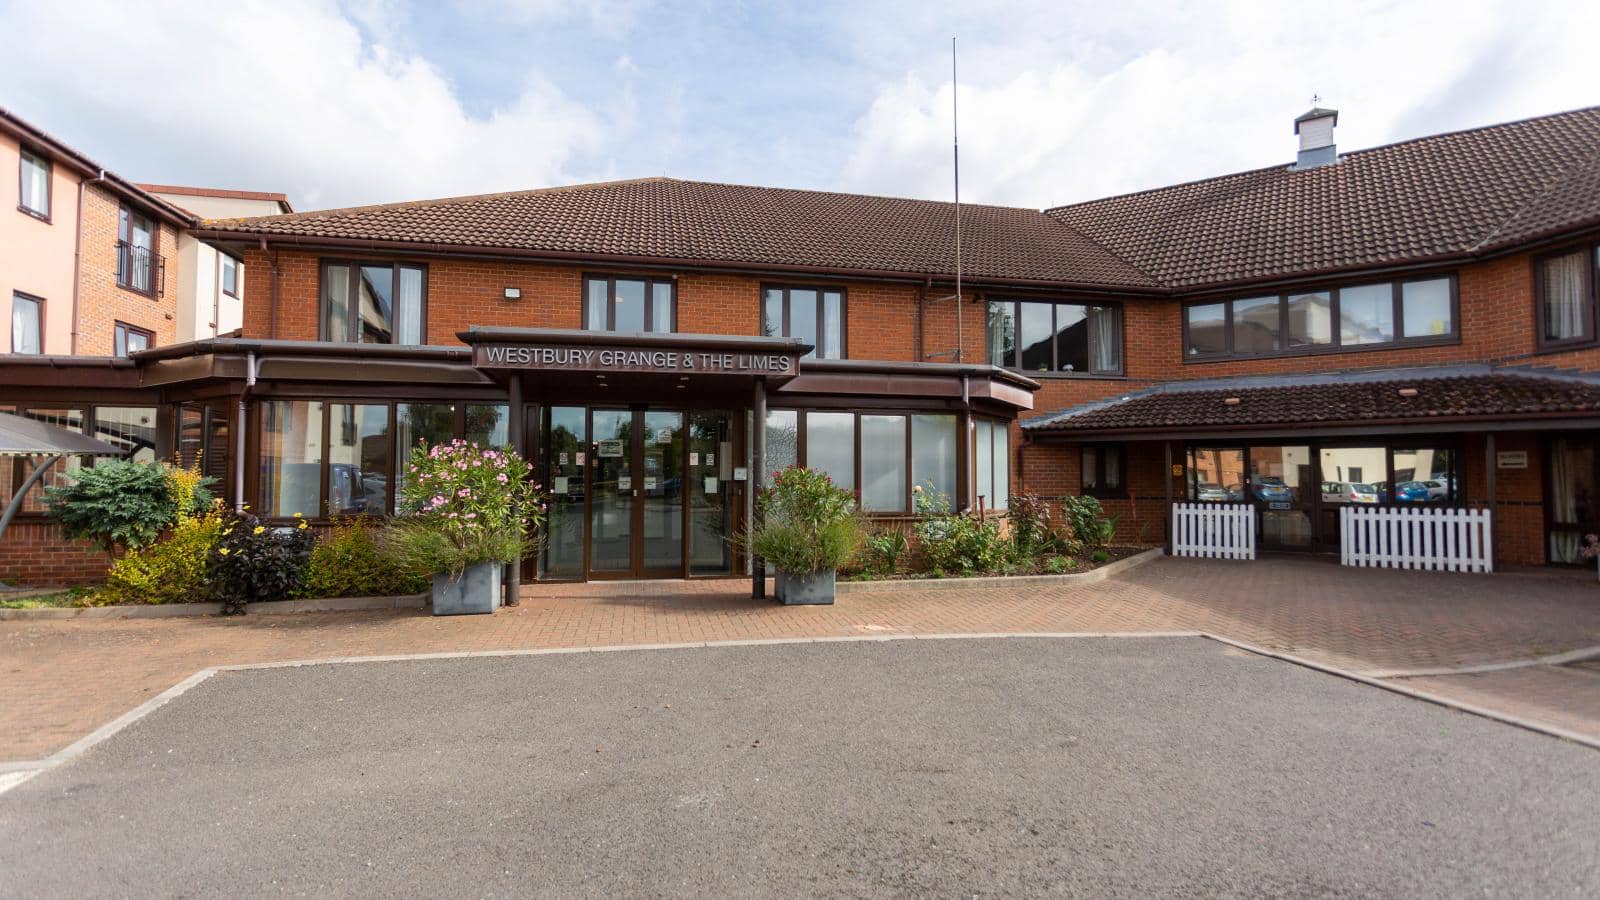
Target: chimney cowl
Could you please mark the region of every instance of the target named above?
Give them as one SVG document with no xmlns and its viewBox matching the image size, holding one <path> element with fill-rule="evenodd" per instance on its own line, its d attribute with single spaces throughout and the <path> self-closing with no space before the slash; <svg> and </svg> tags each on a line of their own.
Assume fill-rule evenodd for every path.
<svg viewBox="0 0 1600 900">
<path fill-rule="evenodd" d="M 1333 133 L 1338 119 L 1338 110 L 1314 107 L 1294 120 L 1294 129 L 1299 138 L 1299 153 L 1293 168 L 1297 170 L 1310 169 L 1337 162 L 1337 152 Z"/>
</svg>

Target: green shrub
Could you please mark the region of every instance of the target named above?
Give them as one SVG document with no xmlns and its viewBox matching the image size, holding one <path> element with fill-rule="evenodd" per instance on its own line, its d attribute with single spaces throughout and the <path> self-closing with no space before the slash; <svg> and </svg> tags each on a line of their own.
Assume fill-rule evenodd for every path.
<svg viewBox="0 0 1600 900">
<path fill-rule="evenodd" d="M 403 571 L 459 575 L 466 567 L 486 562 L 517 563 L 529 549 L 546 512 L 528 463 L 514 451 L 486 448 L 458 439 L 446 444 L 420 445 L 413 450 L 401 496 L 402 515 L 395 519 L 381 541 L 382 550 Z"/>
<path fill-rule="evenodd" d="M 212 594 L 223 604 L 225 614 L 243 613 L 246 603 L 286 599 L 301 591 L 314 540 L 306 522 L 300 518 L 294 526 L 266 526 L 250 514 L 229 513 L 223 522 L 221 538 L 209 555 L 208 579 Z"/>
<path fill-rule="evenodd" d="M 1098 564 L 1106 563 L 1109 559 L 1109 553 L 1102 549 L 1096 549 L 1091 555 L 1091 560 Z"/>
<path fill-rule="evenodd" d="M 182 515 L 204 508 L 209 501 L 208 487 L 213 480 L 188 470 L 176 470 L 165 464 L 103 459 L 91 467 L 77 470 L 68 481 L 45 488 L 45 495 L 51 514 L 60 522 L 67 537 L 90 540 L 111 553 L 148 546 Z"/>
<path fill-rule="evenodd" d="M 1045 571 L 1051 574 L 1063 574 L 1077 567 L 1077 560 L 1071 557 L 1058 555 L 1049 557 L 1045 562 Z"/>
<path fill-rule="evenodd" d="M 129 553 L 114 562 L 107 574 L 105 585 L 90 596 L 87 601 L 91 605 L 139 604 L 160 604 L 204 601 L 210 599 L 207 575 L 210 554 L 222 536 L 223 518 L 220 509 L 214 508 L 199 517 L 182 517 L 174 526 L 166 539 Z"/>
<path fill-rule="evenodd" d="M 1077 540 L 1090 547 L 1101 547 L 1110 543 L 1116 533 L 1116 517 L 1105 517 L 1103 505 L 1096 498 L 1088 496 L 1071 496 L 1062 498 L 1062 510 Z"/>
<path fill-rule="evenodd" d="M 916 495 L 918 511 L 922 517 L 917 524 L 918 552 L 923 570 L 942 574 L 954 572 L 966 575 L 1004 571 L 1014 563 L 1015 548 L 1002 532 L 999 519 L 980 520 L 972 515 L 946 513 L 950 506 L 947 498 L 941 493 L 917 490 Z"/>
<path fill-rule="evenodd" d="M 905 528 L 898 524 L 891 524 L 871 533 L 866 539 L 863 553 L 864 559 L 863 564 L 868 571 L 883 575 L 891 575 L 896 573 L 909 548 L 909 537 Z"/>
<path fill-rule="evenodd" d="M 402 567 L 393 556 L 381 551 L 378 542 L 378 528 L 370 520 L 359 518 L 336 520 L 331 536 L 316 545 L 312 552 L 300 595 L 307 597 L 386 596 L 420 593 L 428 588 L 429 573 Z"/>
<path fill-rule="evenodd" d="M 825 472 L 794 467 L 773 474 L 772 486 L 758 497 L 754 527 L 748 541 L 751 552 L 786 573 L 801 574 L 838 570 L 849 564 L 861 549 L 866 533 L 864 518 L 856 508 L 852 494 L 834 485 Z"/>
</svg>

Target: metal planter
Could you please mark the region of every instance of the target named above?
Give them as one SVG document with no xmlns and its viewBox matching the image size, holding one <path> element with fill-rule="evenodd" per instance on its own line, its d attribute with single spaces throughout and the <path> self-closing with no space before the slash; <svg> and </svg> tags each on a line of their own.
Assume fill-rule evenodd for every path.
<svg viewBox="0 0 1600 900">
<path fill-rule="evenodd" d="M 836 572 L 832 570 L 804 574 L 780 573 L 779 600 L 786 605 L 832 605 L 835 601 Z"/>
<path fill-rule="evenodd" d="M 435 574 L 433 578 L 432 597 L 432 614 L 437 615 L 492 614 L 501 602 L 503 563 L 487 562 L 467 567 L 458 578 L 453 578 L 447 573 Z"/>
</svg>

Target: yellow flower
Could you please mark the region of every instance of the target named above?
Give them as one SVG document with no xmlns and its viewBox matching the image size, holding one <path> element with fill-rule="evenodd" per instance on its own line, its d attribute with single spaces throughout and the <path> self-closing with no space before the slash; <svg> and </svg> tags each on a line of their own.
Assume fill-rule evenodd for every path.
<svg viewBox="0 0 1600 900">
<path fill-rule="evenodd" d="M 298 525 L 297 528 L 304 529 L 308 528 L 308 523 L 302 520 Z"/>
<path fill-rule="evenodd" d="M 303 518 L 303 514 L 300 512 L 295 512 L 292 516 L 298 519 Z"/>
<path fill-rule="evenodd" d="M 218 550 L 219 554 L 224 556 L 228 555 L 231 551 L 227 548 L 223 547 Z"/>
<path fill-rule="evenodd" d="M 257 525 L 253 530 L 252 534 L 258 535 L 262 533 L 266 530 L 264 526 Z"/>
</svg>

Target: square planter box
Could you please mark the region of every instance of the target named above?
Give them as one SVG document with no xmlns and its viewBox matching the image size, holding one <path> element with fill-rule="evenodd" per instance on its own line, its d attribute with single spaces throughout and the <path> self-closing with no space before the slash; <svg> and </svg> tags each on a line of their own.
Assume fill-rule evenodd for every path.
<svg viewBox="0 0 1600 900">
<path fill-rule="evenodd" d="M 779 601 L 786 605 L 832 605 L 835 601 L 836 572 L 831 570 L 803 575 L 779 573 Z"/>
<path fill-rule="evenodd" d="M 437 574 L 433 575 L 432 606 L 432 615 L 491 614 L 500 605 L 502 575 L 504 567 L 501 563 L 482 563 L 466 568 L 458 579 L 453 579 L 447 574 Z"/>
</svg>

